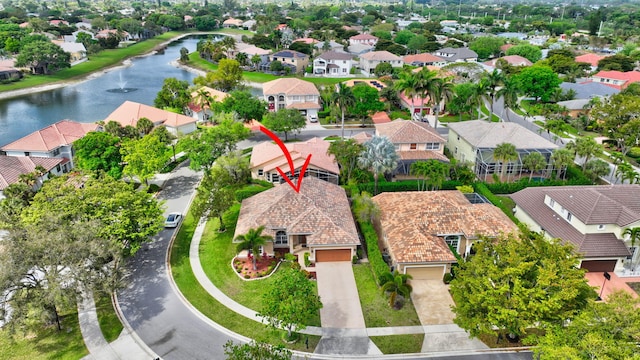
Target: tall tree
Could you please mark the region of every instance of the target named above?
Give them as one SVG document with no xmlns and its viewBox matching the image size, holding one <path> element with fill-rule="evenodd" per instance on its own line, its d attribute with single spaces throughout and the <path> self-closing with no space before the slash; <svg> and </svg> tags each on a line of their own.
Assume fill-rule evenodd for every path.
<svg viewBox="0 0 640 360">
<path fill-rule="evenodd" d="M 564 180 L 566 176 L 566 170 L 568 166 L 574 163 L 575 155 L 571 150 L 564 148 L 559 148 L 554 150 L 553 151 L 551 157 L 552 162 L 554 166 L 557 171 L 558 177 L 562 172 L 562 179 Z"/>
<path fill-rule="evenodd" d="M 374 179 L 374 195 L 377 195 L 377 188 L 379 176 L 396 169 L 398 161 L 398 156 L 395 151 L 395 147 L 391 141 L 385 136 L 375 136 L 364 144 L 364 150 L 358 159 L 358 163 L 361 167 L 369 170 L 373 173 Z"/>
<path fill-rule="evenodd" d="M 244 250 L 249 250 L 251 254 L 253 270 L 257 270 L 256 260 L 260 258 L 261 254 L 259 249 L 267 243 L 265 242 L 274 239 L 271 236 L 262 234 L 265 228 L 264 225 L 254 229 L 249 229 L 246 234 L 240 234 L 233 240 L 239 242 L 237 245 L 237 252 Z"/>
<path fill-rule="evenodd" d="M 496 329 L 500 334 L 513 338 L 524 335 L 527 329 L 554 323 L 560 323 L 573 318 L 587 305 L 589 299 L 595 298 L 595 293 L 584 278 L 584 270 L 578 268 L 579 258 L 570 245 L 563 245 L 557 240 L 549 240 L 539 233 L 527 232 L 517 235 L 511 234 L 492 239 L 485 238 L 475 244 L 476 254 L 466 261 L 461 262 L 456 272 L 456 278 L 450 283 L 450 290 L 455 303 L 453 310 L 456 316 L 454 322 L 475 337 L 481 334 L 495 334 Z"/>
<path fill-rule="evenodd" d="M 610 170 L 609 163 L 603 160 L 595 158 L 595 159 L 590 160 L 584 164 L 584 174 L 591 179 L 594 183 L 598 181 L 598 179 L 605 176 L 609 174 Z"/>
<path fill-rule="evenodd" d="M 261 120 L 267 111 L 267 104 L 262 100 L 255 98 L 249 91 L 243 90 L 235 90 L 230 93 L 230 95 L 225 98 L 216 110 L 217 111 L 228 112 L 235 112 L 243 122 L 249 122 L 252 120 Z"/>
<path fill-rule="evenodd" d="M 297 109 L 280 109 L 274 112 L 269 112 L 263 117 L 262 124 L 267 128 L 275 132 L 284 132 L 286 142 L 288 139 L 288 133 L 292 132 L 297 133 L 306 126 L 306 120 Z"/>
<path fill-rule="evenodd" d="M 533 152 L 523 157 L 522 162 L 525 167 L 530 170 L 530 176 L 529 181 L 531 181 L 534 173 L 538 171 L 542 170 L 546 167 L 547 163 L 546 159 L 541 153 L 537 152 Z"/>
<path fill-rule="evenodd" d="M 122 159 L 126 164 L 123 170 L 123 174 L 129 176 L 138 178 L 142 183 L 147 184 L 149 179 L 156 173 L 161 170 L 164 165 L 169 161 L 170 155 L 165 144 L 161 142 L 157 136 L 149 134 L 138 140 L 130 140 L 123 143 L 121 149 Z"/>
<path fill-rule="evenodd" d="M 120 178 L 122 174 L 122 157 L 120 151 L 121 139 L 106 132 L 89 132 L 83 137 L 75 141 L 73 145 L 75 154 L 75 165 L 80 169 L 100 172 L 104 172 L 116 179 Z"/>
<path fill-rule="evenodd" d="M 600 155 L 602 152 L 602 146 L 592 137 L 577 137 L 570 148 L 572 148 L 575 150 L 575 154 L 584 158 L 584 161 L 582 166 L 583 172 L 586 168 L 586 165 L 592 157 Z"/>
<path fill-rule="evenodd" d="M 403 93 L 409 99 L 410 103 L 411 116 L 413 117 L 415 111 L 414 100 L 419 91 L 417 90 L 418 84 L 418 77 L 412 72 L 407 70 L 399 74 L 399 79 L 394 82 L 393 86 L 399 93 Z"/>
<path fill-rule="evenodd" d="M 454 85 L 449 78 L 435 78 L 433 82 L 430 84 L 428 92 L 430 95 L 430 104 L 433 106 L 435 119 L 434 128 L 437 128 L 438 124 L 438 118 L 441 108 L 441 104 L 449 101 L 453 98 L 454 94 Z"/>
<path fill-rule="evenodd" d="M 549 100 L 549 99 L 561 82 L 557 74 L 548 66 L 535 65 L 522 69 L 518 75 L 516 75 L 518 86 L 525 95 L 533 97 L 537 100 L 535 101 L 541 100 L 545 102 Z"/>
<path fill-rule="evenodd" d="M 154 124 L 148 118 L 144 117 L 141 117 L 136 124 L 136 128 L 141 134 L 146 135 L 150 133 L 153 129 L 154 128 Z"/>
<path fill-rule="evenodd" d="M 173 78 L 166 78 L 161 89 L 158 93 L 154 101 L 154 106 L 161 109 L 172 109 L 177 112 L 181 113 L 191 99 L 188 90 L 190 84 L 186 81 Z"/>
<path fill-rule="evenodd" d="M 384 109 L 384 104 L 380 100 L 378 90 L 366 84 L 359 84 L 354 86 L 352 90 L 355 101 L 351 109 L 354 114 L 362 119 L 362 125 L 364 128 L 366 119 L 373 113 Z"/>
<path fill-rule="evenodd" d="M 623 232 L 623 235 L 630 244 L 632 249 L 632 253 L 633 257 L 632 256 L 631 263 L 632 267 L 634 267 L 634 258 L 637 258 L 637 255 L 635 254 L 637 250 L 636 246 L 640 241 L 640 227 L 634 227 L 630 228 L 625 228 Z"/>
<path fill-rule="evenodd" d="M 480 81 L 485 83 L 484 90 L 485 88 L 485 92 L 484 96 L 490 105 L 490 110 L 489 121 L 493 121 L 493 113 L 494 115 L 493 106 L 497 95 L 498 89 L 500 86 L 504 85 L 505 79 L 504 74 L 496 69 L 495 69 L 490 73 L 485 73 Z"/>
<path fill-rule="evenodd" d="M 281 270 L 281 274 L 277 276 L 267 291 L 263 296 L 262 307 L 258 315 L 266 319 L 272 328 L 284 328 L 287 332 L 289 338 L 293 337 L 291 332 L 304 329 L 309 318 L 316 315 L 322 306 L 320 299 L 315 293 L 313 285 L 300 270 L 292 268 L 286 268 Z"/>
<path fill-rule="evenodd" d="M 194 84 L 208 86 L 224 92 L 229 92 L 236 89 L 241 85 L 243 77 L 243 73 L 238 61 L 231 59 L 220 59 L 217 70 L 208 73 L 204 76 L 199 76 L 194 79 Z"/>
<path fill-rule="evenodd" d="M 331 142 L 327 151 L 327 153 L 333 155 L 340 168 L 340 172 L 341 182 L 344 184 L 349 184 L 351 179 L 352 174 L 356 167 L 358 162 L 358 158 L 364 149 L 363 145 L 350 138 L 351 139 L 341 139 Z"/>
<path fill-rule="evenodd" d="M 514 77 L 510 76 L 504 79 L 503 85 L 496 93 L 496 98 L 502 98 L 503 102 L 503 107 L 505 111 L 507 117 L 507 121 L 510 121 L 509 116 L 509 110 L 515 108 L 518 103 L 518 99 L 519 91 L 518 85 Z"/>
<path fill-rule="evenodd" d="M 417 79 L 416 88 L 417 94 L 420 98 L 421 103 L 420 114 L 421 118 L 423 116 L 424 104 L 424 99 L 429 95 L 429 104 L 434 104 L 435 103 L 433 91 L 435 91 L 437 86 L 436 82 L 438 81 L 437 73 L 436 71 L 432 71 L 425 67 L 423 67 L 420 71 L 414 74 Z"/>
<path fill-rule="evenodd" d="M 62 50 L 61 47 L 49 41 L 35 41 L 24 45 L 16 58 L 15 65 L 17 67 L 29 67 L 34 74 L 41 74 L 48 75 L 61 69 L 70 67 L 70 54 Z"/>
<path fill-rule="evenodd" d="M 509 163 L 510 162 L 518 159 L 518 153 L 516 148 L 514 144 L 508 143 L 501 143 L 496 146 L 493 152 L 493 156 L 495 160 L 499 161 L 501 165 L 501 173 L 500 177 L 501 181 L 503 180 Z"/>
<path fill-rule="evenodd" d="M 339 108 L 341 112 L 341 138 L 344 139 L 344 118 L 345 112 L 349 107 L 353 106 L 355 102 L 355 98 L 353 93 L 350 87 L 343 83 L 336 84 L 336 91 L 332 94 L 331 102 Z"/>
</svg>

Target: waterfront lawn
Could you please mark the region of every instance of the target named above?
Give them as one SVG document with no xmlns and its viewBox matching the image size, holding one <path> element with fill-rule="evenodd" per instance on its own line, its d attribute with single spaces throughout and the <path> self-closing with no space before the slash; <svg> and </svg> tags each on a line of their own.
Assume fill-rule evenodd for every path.
<svg viewBox="0 0 640 360">
<path fill-rule="evenodd" d="M 94 296 L 98 320 L 102 332 L 107 342 L 111 343 L 117 339 L 123 330 L 123 326 L 115 311 L 110 294 L 100 293 L 102 294 L 96 293 Z"/>
<path fill-rule="evenodd" d="M 395 310 L 389 306 L 388 298 L 382 294 L 380 287 L 376 284 L 370 264 L 366 263 L 362 263 L 353 266 L 354 273 L 361 305 L 365 321 L 367 327 L 411 326 L 421 324 L 412 302 L 407 299 L 403 308 L 399 310 Z"/>
<path fill-rule="evenodd" d="M 88 61 L 82 63 L 66 69 L 61 70 L 51 75 L 26 75 L 23 80 L 8 84 L 0 85 L 0 92 L 23 89 L 42 85 L 51 84 L 63 81 L 73 80 L 99 70 L 120 64 L 125 59 L 150 52 L 161 44 L 181 34 L 180 32 L 168 32 L 153 38 L 142 41 L 125 48 L 111 49 L 107 49 L 95 54 L 90 55 Z"/>
<path fill-rule="evenodd" d="M 19 331 L 12 336 L 6 328 L 0 329 L 0 357 L 6 359 L 16 359 L 33 360 L 48 359 L 77 360 L 88 354 L 88 352 L 84 344 L 80 330 L 77 313 L 75 309 L 71 312 L 61 313 L 61 317 L 62 331 L 58 331 L 55 325 L 39 328 L 37 331 L 24 333 Z"/>
<path fill-rule="evenodd" d="M 292 350 L 307 351 L 307 347 L 303 341 L 299 341 L 293 344 L 283 344 L 282 337 L 283 331 L 274 331 L 229 309 L 208 294 L 201 286 L 194 275 L 189 260 L 189 250 L 191 239 L 198 223 L 190 211 L 185 218 L 173 244 L 170 255 L 171 270 L 175 283 L 185 298 L 199 311 L 220 325 L 232 331 L 259 341 L 263 341 L 275 345 L 284 345 Z M 320 340 L 320 336 L 303 336 L 308 339 L 309 351 L 313 351 Z M 226 231 L 234 231 L 230 229 Z"/>
<path fill-rule="evenodd" d="M 424 334 L 407 334 L 405 335 L 380 336 L 370 337 L 370 338 L 381 351 L 384 354 L 420 353 L 421 351 L 424 340 Z"/>
</svg>

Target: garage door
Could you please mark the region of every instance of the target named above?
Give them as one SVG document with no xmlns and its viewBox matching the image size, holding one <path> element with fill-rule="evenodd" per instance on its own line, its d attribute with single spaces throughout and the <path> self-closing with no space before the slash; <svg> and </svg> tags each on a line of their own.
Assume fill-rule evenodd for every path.
<svg viewBox="0 0 640 360">
<path fill-rule="evenodd" d="M 615 260 L 590 260 L 588 261 L 582 261 L 581 268 L 586 269 L 591 272 L 613 272 L 615 268 L 617 261 Z"/>
<path fill-rule="evenodd" d="M 406 269 L 406 273 L 411 275 L 414 280 L 442 280 L 444 275 L 445 267 L 443 266 L 437 266 L 433 267 L 415 267 Z"/>
<path fill-rule="evenodd" d="M 351 261 L 351 249 L 337 249 L 335 250 L 315 250 L 316 258 L 316 262 L 342 261 Z"/>
</svg>

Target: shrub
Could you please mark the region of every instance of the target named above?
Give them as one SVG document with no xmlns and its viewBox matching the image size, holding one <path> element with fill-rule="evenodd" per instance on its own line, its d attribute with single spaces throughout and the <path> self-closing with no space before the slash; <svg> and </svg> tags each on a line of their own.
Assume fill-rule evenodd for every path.
<svg viewBox="0 0 640 360">
<path fill-rule="evenodd" d="M 418 190 L 418 180 L 405 180 L 407 181 L 387 182 L 378 182 L 378 193 L 387 192 L 414 191 Z M 375 183 L 371 182 L 367 183 L 358 184 L 358 188 L 360 192 L 367 192 L 373 195 L 374 191 Z M 457 186 L 464 185 L 459 181 L 446 181 L 441 185 L 441 190 L 455 190 Z"/>
<path fill-rule="evenodd" d="M 640 159 L 640 147 L 632 147 L 629 151 L 627 155 L 630 157 L 638 159 L 639 157 Z"/>
<path fill-rule="evenodd" d="M 245 274 L 244 277 L 245 279 L 249 279 L 250 277 L 250 275 L 249 274 Z"/>
<path fill-rule="evenodd" d="M 376 232 L 371 223 L 358 221 L 362 233 L 366 243 L 368 258 L 374 273 L 377 282 L 378 284 L 382 275 L 389 272 L 389 268 L 383 259 L 378 244 L 378 237 Z"/>
<path fill-rule="evenodd" d="M 304 253 L 304 261 L 305 267 L 309 267 L 311 264 L 311 262 L 309 258 L 310 257 L 310 253 Z"/>
<path fill-rule="evenodd" d="M 494 205 L 502 210 L 515 224 L 519 224 L 519 220 L 515 217 L 512 210 L 504 205 L 497 196 L 496 196 L 488 189 L 486 184 L 482 183 L 475 183 L 475 189 L 477 193 L 483 196 L 488 200 Z"/>
<path fill-rule="evenodd" d="M 358 260 L 358 256 L 356 255 L 355 254 L 352 258 L 352 264 L 357 264 Z"/>
<path fill-rule="evenodd" d="M 443 277 L 443 281 L 445 284 L 449 284 L 453 279 L 453 275 L 450 273 L 445 273 Z"/>
</svg>

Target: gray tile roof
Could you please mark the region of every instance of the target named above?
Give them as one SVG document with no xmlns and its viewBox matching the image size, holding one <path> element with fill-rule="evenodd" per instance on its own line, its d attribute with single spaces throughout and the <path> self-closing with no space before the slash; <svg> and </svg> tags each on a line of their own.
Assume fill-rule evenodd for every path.
<svg viewBox="0 0 640 360">
<path fill-rule="evenodd" d="M 587 257 L 619 257 L 631 255 L 626 245 L 612 233 L 598 233 L 582 234 L 543 202 L 546 194 L 582 222 L 586 224 L 616 224 L 622 227 L 636 221 L 640 220 L 640 185 L 616 185 L 614 186 L 574 186 L 552 187 L 532 187 L 524 189 L 511 195 L 516 204 L 551 236 L 572 243 L 580 253 Z"/>
<path fill-rule="evenodd" d="M 578 83 L 572 83 L 564 82 L 560 84 L 560 88 L 565 92 L 570 89 L 573 89 L 576 93 L 575 99 L 589 99 L 593 97 L 604 97 L 619 93 L 621 90 L 603 84 L 594 82 Z"/>
<path fill-rule="evenodd" d="M 335 51 L 327 51 L 316 57 L 319 59 L 330 60 L 352 60 L 353 56 L 347 53 Z"/>
<path fill-rule="evenodd" d="M 356 245 L 360 244 L 355 225 L 344 189 L 337 185 L 312 177 L 305 177 L 298 194 L 287 184 L 280 184 L 273 188 L 243 200 L 234 237 L 246 233 L 249 229 L 264 225 L 266 229 L 263 233 L 273 236 L 277 230 L 284 229 L 289 235 L 296 234 L 306 234 L 308 246 L 327 245 Z"/>
<path fill-rule="evenodd" d="M 518 149 L 556 149 L 558 146 L 535 133 L 515 123 L 509 122 L 489 122 L 481 120 L 474 120 L 448 124 L 448 128 L 463 138 L 473 146 L 477 148 L 495 148 L 498 144 L 507 142 L 512 144 Z M 448 136 L 456 136 L 451 131 Z"/>
<path fill-rule="evenodd" d="M 471 58 L 476 58 L 478 57 L 477 53 L 473 51 L 468 48 L 456 48 L 446 47 L 448 48 L 443 48 L 436 51 L 432 54 L 442 58 L 447 61 L 454 62 L 458 60 L 463 60 Z"/>
</svg>

